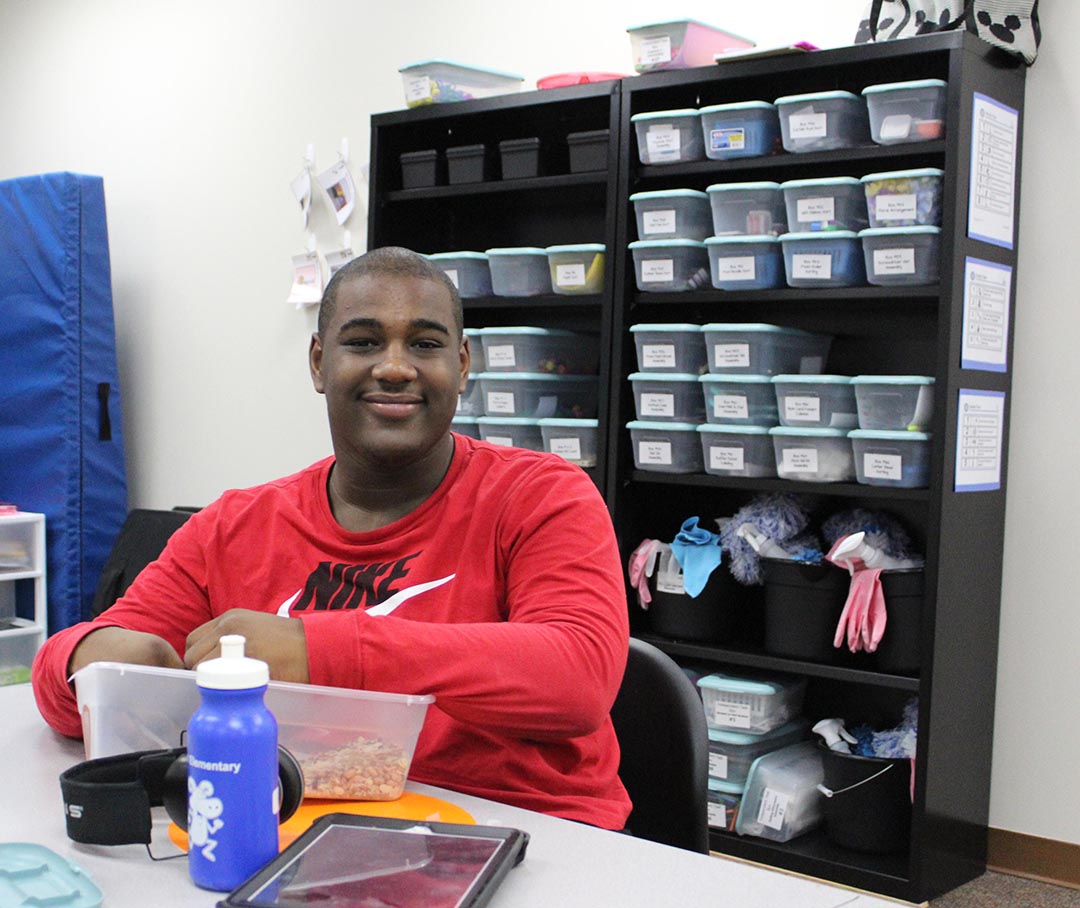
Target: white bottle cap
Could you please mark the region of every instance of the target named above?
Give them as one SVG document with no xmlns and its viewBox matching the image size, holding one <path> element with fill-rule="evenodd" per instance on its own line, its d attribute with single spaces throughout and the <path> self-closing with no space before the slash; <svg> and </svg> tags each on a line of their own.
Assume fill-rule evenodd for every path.
<svg viewBox="0 0 1080 908">
<path fill-rule="evenodd" d="M 226 635 L 220 638 L 221 657 L 201 662 L 196 669 L 196 682 L 199 687 L 227 690 L 239 690 L 265 686 L 269 681 L 269 667 L 264 661 L 244 656 L 245 637 L 241 635 Z"/>
</svg>

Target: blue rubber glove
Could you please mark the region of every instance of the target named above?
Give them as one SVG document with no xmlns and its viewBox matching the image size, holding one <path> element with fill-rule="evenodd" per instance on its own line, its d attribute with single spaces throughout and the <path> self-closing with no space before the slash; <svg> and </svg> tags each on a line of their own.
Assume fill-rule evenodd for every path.
<svg viewBox="0 0 1080 908">
<path fill-rule="evenodd" d="M 722 552 L 718 535 L 698 527 L 699 518 L 695 516 L 686 520 L 671 545 L 674 556 L 681 566 L 683 573 L 684 589 L 687 595 L 696 598 L 704 589 L 712 572 L 721 564 Z"/>
</svg>

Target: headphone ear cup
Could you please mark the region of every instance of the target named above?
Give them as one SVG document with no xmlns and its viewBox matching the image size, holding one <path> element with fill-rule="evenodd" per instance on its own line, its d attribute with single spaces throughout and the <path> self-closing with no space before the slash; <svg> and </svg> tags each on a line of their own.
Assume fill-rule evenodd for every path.
<svg viewBox="0 0 1080 908">
<path fill-rule="evenodd" d="M 173 760 L 164 774 L 162 789 L 162 803 L 170 819 L 182 830 L 186 831 L 188 818 L 188 759 L 186 753 Z"/>
<path fill-rule="evenodd" d="M 279 745 L 278 752 L 280 791 L 281 799 L 279 817 L 279 823 L 283 823 L 294 814 L 303 801 L 305 785 L 301 765 L 293 755 L 284 747 Z"/>
</svg>

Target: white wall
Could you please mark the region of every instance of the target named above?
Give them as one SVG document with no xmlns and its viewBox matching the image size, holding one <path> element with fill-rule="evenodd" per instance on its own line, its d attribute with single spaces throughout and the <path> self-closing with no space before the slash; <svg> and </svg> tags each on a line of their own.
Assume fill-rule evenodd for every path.
<svg viewBox="0 0 1080 908">
<path fill-rule="evenodd" d="M 341 138 L 350 142 L 355 177 L 367 157 L 369 115 L 404 106 L 398 66 L 436 56 L 523 73 L 531 86 L 539 76 L 573 69 L 628 71 L 631 65 L 626 26 L 656 20 L 656 0 L 589 3 L 551 0 L 541 3 L 366 3 L 347 0 L 188 0 L 4 0 L 0 5 L 0 178 L 58 170 L 99 174 L 105 177 L 131 506 L 155 507 L 206 503 L 226 487 L 249 485 L 299 468 L 330 451 L 322 401 L 310 388 L 305 360 L 314 313 L 285 305 L 291 277 L 289 257 L 304 248 L 299 213 L 289 190 L 307 144 L 314 142 L 319 170 L 334 162 Z M 1069 771 L 1080 745 L 1075 713 L 1080 687 L 1074 659 L 1080 634 L 1080 611 L 1073 602 L 1080 566 L 1067 530 L 1078 481 L 1067 467 L 1080 439 L 1068 402 L 1078 371 L 1073 354 L 1080 327 L 1069 264 L 1076 251 L 1064 214 L 1080 209 L 1080 188 L 1064 165 L 1066 151 L 1080 145 L 1080 80 L 1059 36 L 1080 31 L 1080 8 L 1060 3 L 1043 11 L 1048 42 L 1028 80 L 1003 611 L 991 821 L 997 827 L 1080 844 L 1080 777 Z M 688 0 L 667 12 L 714 22 L 768 45 L 806 39 L 825 47 L 849 43 L 865 0 L 734 2 Z M 322 249 L 336 248 L 342 233 L 320 199 L 312 220 Z M 348 225 L 362 248 L 364 216 L 359 211 Z"/>
</svg>

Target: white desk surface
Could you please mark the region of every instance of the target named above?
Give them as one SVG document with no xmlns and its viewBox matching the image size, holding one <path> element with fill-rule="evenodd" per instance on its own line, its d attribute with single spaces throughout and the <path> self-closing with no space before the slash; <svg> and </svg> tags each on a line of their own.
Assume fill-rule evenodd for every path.
<svg viewBox="0 0 1080 908">
<path fill-rule="evenodd" d="M 607 906 L 654 908 L 695 905 L 715 908 L 884 908 L 898 904 L 894 901 L 728 859 L 694 853 L 428 786 L 410 784 L 410 790 L 443 798 L 470 812 L 479 824 L 517 827 L 530 833 L 531 840 L 523 863 L 509 873 L 490 902 L 491 908 L 567 908 Z M 67 839 L 58 776 L 66 768 L 85 759 L 82 743 L 55 734 L 38 714 L 29 684 L 0 687 L 0 842 L 28 842 L 44 845 L 83 869 L 104 893 L 104 908 L 212 908 L 220 896 L 195 887 L 188 877 L 185 859 L 151 862 L 143 845 L 106 847 L 79 845 Z M 168 821 L 161 809 L 155 809 L 154 855 L 176 853 L 166 834 Z"/>
</svg>

